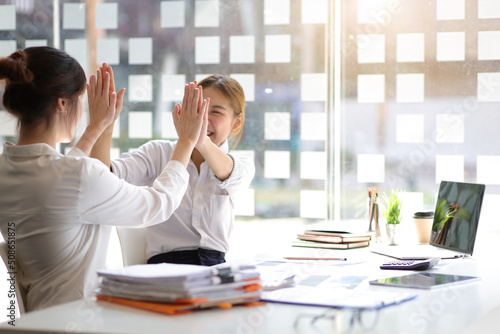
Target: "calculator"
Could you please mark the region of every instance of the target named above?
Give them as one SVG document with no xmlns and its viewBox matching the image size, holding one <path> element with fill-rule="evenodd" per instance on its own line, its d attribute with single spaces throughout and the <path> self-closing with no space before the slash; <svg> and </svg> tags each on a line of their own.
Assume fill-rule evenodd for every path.
<svg viewBox="0 0 500 334">
<path fill-rule="evenodd" d="M 435 266 L 439 262 L 440 258 L 431 258 L 423 260 L 398 260 L 383 264 L 379 267 L 382 269 L 405 270 L 426 270 Z"/>
</svg>

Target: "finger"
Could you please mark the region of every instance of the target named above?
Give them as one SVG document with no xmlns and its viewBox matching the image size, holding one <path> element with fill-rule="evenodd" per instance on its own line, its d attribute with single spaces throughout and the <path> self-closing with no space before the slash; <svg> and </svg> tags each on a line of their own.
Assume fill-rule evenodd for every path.
<svg viewBox="0 0 500 334">
<path fill-rule="evenodd" d="M 177 122 L 180 117 L 180 112 L 181 108 L 180 104 L 176 103 L 174 109 L 172 113 L 172 117 L 173 117 L 174 124 L 177 123 Z"/>
<path fill-rule="evenodd" d="M 91 75 L 90 80 L 90 95 L 94 98 L 96 94 L 96 79 L 95 75 Z"/>
<path fill-rule="evenodd" d="M 126 90 L 125 88 L 121 88 L 117 95 L 116 108 L 116 109 L 121 111 L 123 104 L 124 94 Z"/>
<path fill-rule="evenodd" d="M 109 91 L 110 83 L 110 76 L 108 72 L 107 71 L 104 75 L 104 83 L 103 88 L 102 95 L 107 98 L 110 98 L 110 89 Z M 109 104 L 109 105 L 115 107 L 116 103 L 116 100 L 113 103 L 110 99 Z M 114 91 L 112 93 L 116 94 Z M 116 96 L 114 97 L 116 98 Z"/>
<path fill-rule="evenodd" d="M 113 70 L 111 66 L 107 66 L 107 70 L 110 75 L 110 90 L 114 92 L 115 90 L 116 92 L 115 83 L 114 74 Z"/>
<path fill-rule="evenodd" d="M 117 100 L 117 96 L 116 92 L 112 92 L 114 93 L 111 93 L 110 98 L 110 106 L 111 106 L 115 109 L 116 104 Z"/>
<path fill-rule="evenodd" d="M 183 105 L 183 106 L 188 113 L 191 113 L 193 106 L 193 100 L 195 96 L 195 91 L 196 91 L 193 84 L 191 82 L 189 85 L 189 90 L 188 94 L 187 101 L 186 105 Z"/>
<path fill-rule="evenodd" d="M 210 104 L 210 98 L 206 98 L 208 99 L 205 99 L 204 103 L 205 103 L 203 110 L 203 115 L 204 121 L 207 121 L 208 123 L 208 112 Z"/>
<path fill-rule="evenodd" d="M 102 93 L 102 74 L 100 70 L 98 68 L 96 78 L 96 96 L 100 96 Z"/>
<path fill-rule="evenodd" d="M 198 113 L 198 109 L 200 92 L 199 89 L 195 88 L 194 90 L 194 94 L 191 102 L 191 106 L 190 111 L 193 115 L 197 115 Z"/>
<path fill-rule="evenodd" d="M 186 84 L 185 86 L 184 95 L 182 103 L 182 106 L 187 106 L 187 101 L 189 94 L 189 84 Z"/>
<path fill-rule="evenodd" d="M 202 86 L 198 86 L 198 88 L 200 91 L 200 93 L 198 101 L 198 106 L 197 111 L 198 113 L 202 112 L 202 105 L 204 101 L 203 100 L 203 90 Z"/>
</svg>

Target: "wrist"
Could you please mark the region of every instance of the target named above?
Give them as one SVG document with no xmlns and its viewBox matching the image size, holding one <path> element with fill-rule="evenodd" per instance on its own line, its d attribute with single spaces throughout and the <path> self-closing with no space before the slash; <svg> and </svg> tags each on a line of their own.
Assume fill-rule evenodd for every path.
<svg viewBox="0 0 500 334">
<path fill-rule="evenodd" d="M 204 136 L 202 140 L 198 141 L 195 146 L 196 149 L 202 153 L 211 145 L 214 145 L 210 138 L 208 136 Z"/>
</svg>

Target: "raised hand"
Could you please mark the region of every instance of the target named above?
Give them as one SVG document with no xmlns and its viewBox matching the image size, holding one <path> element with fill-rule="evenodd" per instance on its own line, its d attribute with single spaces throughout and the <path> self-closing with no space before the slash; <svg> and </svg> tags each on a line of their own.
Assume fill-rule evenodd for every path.
<svg viewBox="0 0 500 334">
<path fill-rule="evenodd" d="M 205 136 L 207 126 L 206 122 L 208 106 L 208 101 L 202 99 L 202 87 L 196 87 L 195 83 L 190 83 L 185 86 L 185 92 L 182 105 L 176 103 L 173 113 L 173 119 L 176 130 L 180 140 L 186 140 L 193 143 L 194 147 L 200 138 L 200 133 L 203 126 L 205 129 Z"/>
<path fill-rule="evenodd" d="M 199 141 L 202 128 L 205 127 L 205 136 L 206 134 L 206 125 L 204 125 L 208 110 L 208 101 L 202 99 L 202 92 L 201 87 L 196 87 L 196 83 L 190 83 L 185 86 L 185 91 L 182 106 L 176 103 L 173 113 L 173 120 L 179 138 L 171 158 L 173 160 L 178 160 L 186 166 L 189 162 L 190 156 L 195 146 Z"/>
<path fill-rule="evenodd" d="M 117 99 L 117 94 L 114 92 L 110 92 L 110 84 L 111 76 L 107 71 L 103 73 L 99 68 L 96 74 L 91 76 L 87 88 L 90 121 L 89 126 L 94 126 L 103 131 L 115 120 L 115 116 Z"/>
<path fill-rule="evenodd" d="M 110 84 L 109 89 L 110 95 L 114 92 L 116 92 L 114 75 L 112 67 L 107 65 L 107 63 L 103 63 L 101 67 L 100 66 L 101 73 L 109 73 L 110 77 Z M 125 88 L 122 88 L 117 94 L 117 96 L 115 108 L 115 115 L 114 120 L 118 119 L 119 116 L 121 112 L 123 105 L 123 99 L 125 91 Z"/>
</svg>

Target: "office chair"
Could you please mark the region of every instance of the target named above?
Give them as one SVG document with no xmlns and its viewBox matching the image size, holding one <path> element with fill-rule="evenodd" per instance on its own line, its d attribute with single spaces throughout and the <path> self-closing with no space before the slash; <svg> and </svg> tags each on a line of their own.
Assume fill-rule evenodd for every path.
<svg viewBox="0 0 500 334">
<path fill-rule="evenodd" d="M 19 267 L 16 265 L 16 273 L 17 271 L 15 282 L 16 296 L 18 304 L 19 311 L 22 316 L 25 312 L 26 291 L 19 283 L 22 273 Z M 8 266 L 8 251 L 9 249 L 7 243 L 4 241 L 0 241 L 0 254 L 7 270 L 7 273 L 11 271 Z"/>
<path fill-rule="evenodd" d="M 122 250 L 123 266 L 127 266 L 137 264 L 147 264 L 146 251 L 146 228 L 134 228 L 116 227 L 117 232 Z"/>
</svg>

